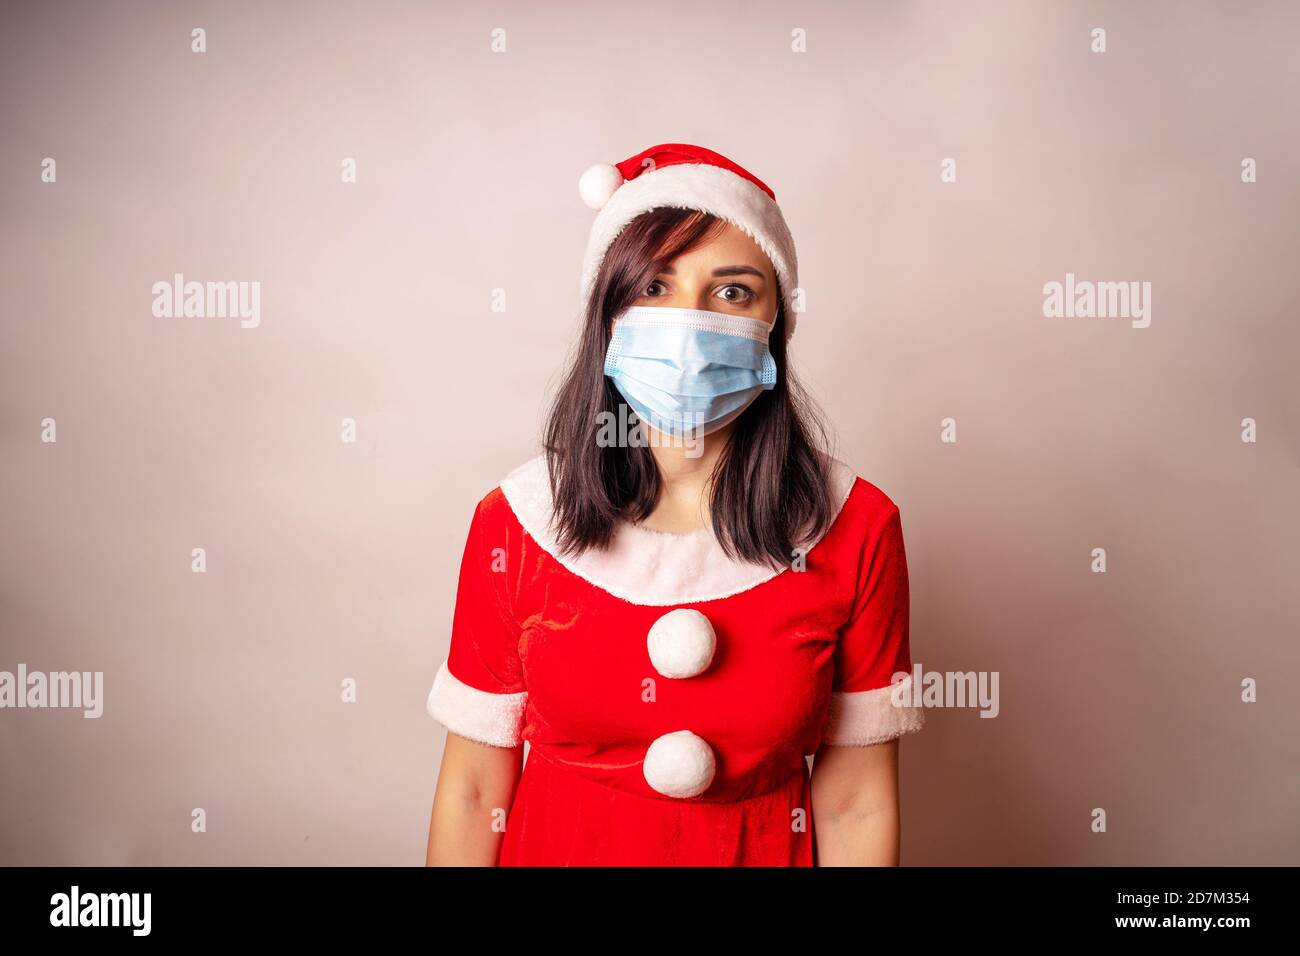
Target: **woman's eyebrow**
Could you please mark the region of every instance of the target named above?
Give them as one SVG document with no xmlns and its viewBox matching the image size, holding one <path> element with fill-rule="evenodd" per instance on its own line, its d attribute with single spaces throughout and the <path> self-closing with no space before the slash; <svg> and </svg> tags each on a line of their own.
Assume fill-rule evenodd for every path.
<svg viewBox="0 0 1300 956">
<path fill-rule="evenodd" d="M 733 265 L 731 266 L 720 267 L 712 271 L 712 276 L 719 277 L 747 274 L 756 276 L 760 278 L 765 278 L 764 274 L 759 270 L 751 266 L 745 265 Z M 660 270 L 661 274 L 675 274 L 675 270 L 671 265 Z"/>
</svg>

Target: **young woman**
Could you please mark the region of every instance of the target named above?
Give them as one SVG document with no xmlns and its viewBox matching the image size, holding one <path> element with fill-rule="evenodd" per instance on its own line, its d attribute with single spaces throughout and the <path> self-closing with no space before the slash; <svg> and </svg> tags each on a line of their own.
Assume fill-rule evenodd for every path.
<svg viewBox="0 0 1300 956">
<path fill-rule="evenodd" d="M 664 143 L 613 166 L 593 166 L 579 181 L 582 198 L 598 210 L 582 270 L 585 322 L 574 358 L 549 414 L 544 453 L 515 470 L 479 502 L 468 531 L 447 658 L 437 670 L 426 709 L 449 730 L 434 801 L 427 853 L 428 865 L 897 865 L 899 856 L 898 737 L 923 726 L 923 712 L 911 697 L 907 573 L 899 510 L 885 494 L 826 453 L 824 432 L 786 364 L 798 294 L 795 247 L 771 188 L 715 151 Z"/>
</svg>

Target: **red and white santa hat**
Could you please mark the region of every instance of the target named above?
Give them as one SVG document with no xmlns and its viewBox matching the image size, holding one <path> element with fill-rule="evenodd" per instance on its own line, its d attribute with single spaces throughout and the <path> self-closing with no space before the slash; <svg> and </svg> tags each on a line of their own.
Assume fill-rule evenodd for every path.
<svg viewBox="0 0 1300 956">
<path fill-rule="evenodd" d="M 725 219 L 747 233 L 767 255 L 774 266 L 785 305 L 787 340 L 793 332 L 796 319 L 797 260 L 793 239 L 772 190 L 751 173 L 717 152 L 692 144 L 670 143 L 653 146 L 616 164 L 599 163 L 585 170 L 579 181 L 579 192 L 585 204 L 599 211 L 592 225 L 582 270 L 581 301 L 587 303 L 607 249 L 624 228 L 640 214 L 662 206 L 701 210 Z"/>
</svg>

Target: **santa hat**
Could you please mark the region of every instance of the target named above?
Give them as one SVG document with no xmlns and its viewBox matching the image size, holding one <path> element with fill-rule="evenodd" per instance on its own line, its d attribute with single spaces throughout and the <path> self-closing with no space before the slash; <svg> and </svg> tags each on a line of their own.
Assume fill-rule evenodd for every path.
<svg viewBox="0 0 1300 956">
<path fill-rule="evenodd" d="M 592 225 L 582 270 L 581 301 L 587 303 L 607 249 L 624 228 L 640 214 L 662 206 L 701 210 L 726 220 L 746 232 L 768 256 L 774 266 L 785 305 L 787 340 L 795 326 L 795 291 L 797 287 L 797 261 L 793 239 L 772 191 L 766 184 L 737 164 L 710 149 L 688 144 L 672 143 L 654 146 L 616 164 L 595 164 L 585 171 L 579 181 L 579 192 L 585 204 L 599 211 Z"/>
</svg>

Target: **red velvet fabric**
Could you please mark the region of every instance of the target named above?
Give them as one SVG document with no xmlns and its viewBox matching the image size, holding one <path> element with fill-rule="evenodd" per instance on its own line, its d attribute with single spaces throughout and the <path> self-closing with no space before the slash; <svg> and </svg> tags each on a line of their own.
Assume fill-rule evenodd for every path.
<svg viewBox="0 0 1300 956">
<path fill-rule="evenodd" d="M 775 201 L 775 195 L 772 189 L 750 172 L 728 158 L 712 150 L 691 144 L 669 143 L 650 147 L 616 164 L 625 181 L 632 180 L 649 169 L 656 169 L 683 163 L 702 163 L 719 166 L 738 175 L 754 184 Z"/>
<path fill-rule="evenodd" d="M 522 737 L 530 743 L 528 757 L 507 822 L 500 865 L 815 865 L 814 837 L 807 762 L 821 742 L 831 692 L 886 688 L 895 672 L 910 671 L 907 570 L 898 509 L 878 488 L 858 477 L 830 531 L 808 553 L 806 571 L 788 570 L 735 596 L 685 605 L 706 614 L 717 636 L 716 654 L 708 668 L 691 678 L 673 679 L 657 674 L 647 652 L 647 631 L 673 607 L 637 605 L 613 596 L 567 570 L 524 531 L 499 487 L 486 496 L 475 511 L 462 565 L 448 664 L 454 677 L 476 689 L 495 694 L 528 693 Z M 641 769 L 647 747 L 658 736 L 687 728 L 710 744 L 716 758 L 716 772 L 707 791 L 690 798 L 670 797 L 649 787 Z"/>
</svg>

